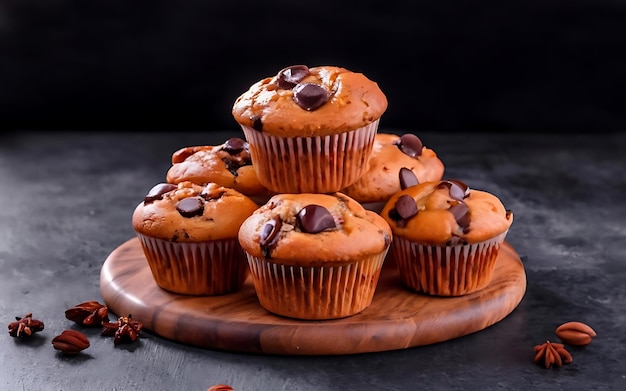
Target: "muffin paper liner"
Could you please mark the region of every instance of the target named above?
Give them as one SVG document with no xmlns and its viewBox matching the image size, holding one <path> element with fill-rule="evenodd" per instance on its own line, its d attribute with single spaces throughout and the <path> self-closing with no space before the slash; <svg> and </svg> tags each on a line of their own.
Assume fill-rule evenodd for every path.
<svg viewBox="0 0 626 391">
<path fill-rule="evenodd" d="M 379 122 L 377 120 L 368 125 L 355 130 L 327 136 L 301 137 L 279 137 L 257 131 L 250 127 L 242 125 L 242 129 L 250 147 L 251 158 L 260 182 L 270 190 L 280 193 L 329 193 L 338 191 L 355 182 L 368 169 L 368 161 L 373 145 Z"/>
<path fill-rule="evenodd" d="M 380 275 L 387 249 L 383 253 L 363 258 L 359 260 L 339 266 L 314 266 L 306 267 L 278 264 L 269 259 L 257 257 L 247 254 L 252 277 L 257 295 L 262 307 L 275 314 L 298 319 L 317 320 L 343 318 L 359 313 L 371 304 Z"/>
<path fill-rule="evenodd" d="M 233 292 L 241 288 L 249 272 L 246 256 L 237 239 L 219 240 L 195 243 L 178 243 L 150 237 L 141 234 L 137 234 L 155 281 L 160 288 L 176 293 L 190 295 L 219 295 Z"/>
<path fill-rule="evenodd" d="M 450 246 L 443 246 L 423 245 L 394 235 L 392 246 L 393 256 L 402 281 L 405 286 L 416 291 L 439 296 L 460 296 L 477 291 L 487 286 L 491 281 L 500 247 L 504 240 L 508 231 L 485 241 L 473 244 Z"/>
</svg>

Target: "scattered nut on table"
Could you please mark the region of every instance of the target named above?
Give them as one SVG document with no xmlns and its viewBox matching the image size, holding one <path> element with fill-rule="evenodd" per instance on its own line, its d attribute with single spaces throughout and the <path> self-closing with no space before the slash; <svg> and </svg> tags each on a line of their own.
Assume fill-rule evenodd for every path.
<svg viewBox="0 0 626 391">
<path fill-rule="evenodd" d="M 79 353 L 90 346 L 90 343 L 87 337 L 82 333 L 76 330 L 64 330 L 61 334 L 57 336 L 52 339 L 52 344 L 54 349 L 58 350 L 63 353 L 69 355 L 75 355 Z"/>
<path fill-rule="evenodd" d="M 11 336 L 21 338 L 30 337 L 34 333 L 44 330 L 44 324 L 42 321 L 32 318 L 32 313 L 29 313 L 22 317 L 15 317 L 16 321 L 12 322 L 8 325 L 8 331 Z"/>
<path fill-rule="evenodd" d="M 583 346 L 589 344 L 596 335 L 596 333 L 589 325 L 575 321 L 570 321 L 561 325 L 556 328 L 556 335 L 565 344 L 576 346 Z"/>
<path fill-rule="evenodd" d="M 101 326 L 102 322 L 109 322 L 108 312 L 108 308 L 107 306 L 96 301 L 88 301 L 76 305 L 66 310 L 65 313 L 66 318 L 84 326 L 91 327 L 97 327 Z"/>
<path fill-rule="evenodd" d="M 226 384 L 215 384 L 207 389 L 207 391 L 234 391 L 234 388 Z"/>
<path fill-rule="evenodd" d="M 566 350 L 563 344 L 554 343 L 547 341 L 545 343 L 534 346 L 534 350 L 535 354 L 534 358 L 534 362 L 547 368 L 549 368 L 554 365 L 556 367 L 562 367 L 563 364 L 567 364 L 573 361 L 571 354 Z"/>
</svg>

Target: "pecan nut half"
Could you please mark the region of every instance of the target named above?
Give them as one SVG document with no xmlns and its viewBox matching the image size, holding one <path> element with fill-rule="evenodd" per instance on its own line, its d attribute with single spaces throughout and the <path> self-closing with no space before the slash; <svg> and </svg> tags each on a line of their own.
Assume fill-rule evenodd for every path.
<svg viewBox="0 0 626 391">
<path fill-rule="evenodd" d="M 55 349 L 60 351 L 65 354 L 70 355 L 75 355 L 79 353 L 90 346 L 90 343 L 87 337 L 82 333 L 78 331 L 74 330 L 64 330 L 61 334 L 57 336 L 52 339 L 52 344 Z"/>
<path fill-rule="evenodd" d="M 215 384 L 207 389 L 207 391 L 234 391 L 234 388 L 229 385 L 225 384 Z"/>
<path fill-rule="evenodd" d="M 570 321 L 572 322 L 567 322 L 557 327 L 556 332 L 557 337 L 565 344 L 577 346 L 583 346 L 589 344 L 596 335 L 596 333 L 589 325 L 575 321 Z"/>
</svg>

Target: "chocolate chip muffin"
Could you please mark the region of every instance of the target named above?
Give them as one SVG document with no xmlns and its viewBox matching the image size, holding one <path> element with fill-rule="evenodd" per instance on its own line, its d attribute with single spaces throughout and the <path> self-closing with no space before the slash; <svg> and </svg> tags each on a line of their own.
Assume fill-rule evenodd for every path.
<svg viewBox="0 0 626 391">
<path fill-rule="evenodd" d="M 395 134 L 379 133 L 375 136 L 373 149 L 368 161 L 368 170 L 354 183 L 341 191 L 363 204 L 366 208 L 379 212 L 389 198 L 400 190 L 418 183 L 441 180 L 444 172 L 444 164 L 433 150 L 425 146 L 419 137 L 411 133 L 406 133 L 401 136 Z"/>
<path fill-rule="evenodd" d="M 326 194 L 277 194 L 244 221 L 239 232 L 239 241 L 247 255 L 254 285 L 261 305 L 270 312 L 283 316 L 301 319 L 330 319 L 347 317 L 362 311 L 371 304 L 383 263 L 391 241 L 391 231 L 384 219 L 375 213 L 364 209 L 359 203 L 342 193 Z"/>
<path fill-rule="evenodd" d="M 264 186 L 277 193 L 332 193 L 348 186 L 357 180 L 365 170 L 380 119 L 387 107 L 387 99 L 376 83 L 361 74 L 340 67 L 328 66 L 308 67 L 304 65 L 295 65 L 280 70 L 276 75 L 262 79 L 237 98 L 231 113 L 243 129 L 259 179 Z"/>
<path fill-rule="evenodd" d="M 259 205 L 265 203 L 273 193 L 263 186 L 258 179 L 250 157 L 249 146 L 247 142 L 241 138 L 236 137 L 226 140 L 222 145 L 208 146 L 204 145 L 198 146 L 190 146 L 179 149 L 172 154 L 172 165 L 165 176 L 168 183 L 176 184 L 187 181 L 202 185 L 213 183 L 236 190 L 252 199 Z"/>
<path fill-rule="evenodd" d="M 259 207 L 252 200 L 233 189 L 210 183 L 204 186 L 187 181 L 176 184 L 161 183 L 154 186 L 137 206 L 132 214 L 132 225 L 138 237 L 156 283 L 162 288 L 175 293 L 191 295 L 219 295 L 239 290 L 249 273 L 246 257 L 238 241 L 238 231 L 241 223 Z"/>
<path fill-rule="evenodd" d="M 393 195 L 380 213 L 389 224 L 393 233 L 392 253 L 403 283 L 408 287 L 416 291 L 438 296 L 458 296 L 474 292 L 487 286 L 491 280 L 500 248 L 513 221 L 513 213 L 506 209 L 497 196 L 484 191 L 471 189 L 460 180 L 444 180 L 423 183 L 409 187 Z"/>
</svg>

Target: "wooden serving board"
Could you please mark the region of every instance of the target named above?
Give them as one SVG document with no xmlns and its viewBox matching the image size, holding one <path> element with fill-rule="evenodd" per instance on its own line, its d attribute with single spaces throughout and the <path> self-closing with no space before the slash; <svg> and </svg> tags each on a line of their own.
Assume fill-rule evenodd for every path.
<svg viewBox="0 0 626 391">
<path fill-rule="evenodd" d="M 344 319 L 316 321 L 302 321 L 273 315 L 259 305 L 252 281 L 248 279 L 240 291 L 222 296 L 198 297 L 173 294 L 159 288 L 155 283 L 138 239 L 134 238 L 122 244 L 109 255 L 101 269 L 100 284 L 103 299 L 113 313 L 119 316 L 132 314 L 133 319 L 141 321 L 145 328 L 165 338 L 200 347 L 248 353 L 297 355 L 338 355 L 393 350 L 421 346 L 460 337 L 483 329 L 501 320 L 513 311 L 521 301 L 526 291 L 526 274 L 522 263 L 514 248 L 505 242 L 499 254 L 492 282 L 483 290 L 465 296 L 448 298 L 433 297 L 409 291 L 401 285 L 397 271 L 392 267 L 384 266 L 373 301 L 362 313 Z"/>
</svg>

